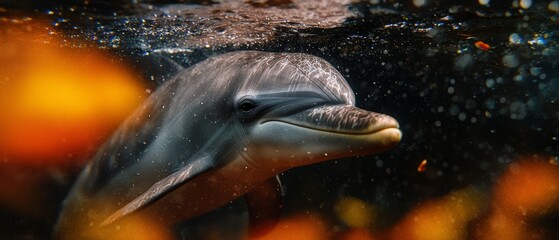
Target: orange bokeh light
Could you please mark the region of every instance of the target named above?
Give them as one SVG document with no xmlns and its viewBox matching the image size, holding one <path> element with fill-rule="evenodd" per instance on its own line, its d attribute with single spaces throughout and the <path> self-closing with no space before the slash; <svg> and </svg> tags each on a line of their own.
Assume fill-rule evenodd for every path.
<svg viewBox="0 0 559 240">
<path fill-rule="evenodd" d="M 368 229 L 362 228 L 353 228 L 344 232 L 339 238 L 341 240 L 370 240 L 381 239 L 383 238 L 375 237 Z"/>
<path fill-rule="evenodd" d="M 61 229 L 63 234 L 55 236 L 56 239 L 78 239 L 101 240 L 167 240 L 176 239 L 171 227 L 160 222 L 157 217 L 147 214 L 137 214 L 128 216 L 110 225 L 104 225 L 100 224 L 106 213 L 101 213 L 89 210 L 84 213 L 94 218 L 90 219 L 86 217 L 82 219 L 75 219 L 76 221 L 72 222 L 70 226 L 65 226 L 68 228 Z M 106 204 L 108 210 L 113 203 L 101 202 L 95 203 L 102 205 Z"/>
<path fill-rule="evenodd" d="M 517 218 L 508 216 L 503 212 L 499 210 L 495 210 L 479 225 L 475 232 L 476 236 L 475 239 L 486 240 L 498 239 L 517 240 L 526 239 L 530 239 L 528 236 L 532 235 L 530 227 L 523 222 L 522 219 Z"/>
<path fill-rule="evenodd" d="M 559 208 L 559 168 L 553 159 L 537 156 L 523 158 L 510 165 L 497 182 L 493 194 L 494 194 L 491 212 L 483 222 L 477 226 L 476 233 L 476 239 L 544 239 L 538 225 L 534 224 L 533 220 L 557 211 Z"/>
<path fill-rule="evenodd" d="M 250 240 L 287 240 L 285 239 L 294 240 L 319 240 L 330 239 L 327 225 L 322 218 L 315 214 L 303 214 L 294 216 L 281 220 L 270 232 L 260 236 L 251 237 Z"/>
<path fill-rule="evenodd" d="M 168 226 L 159 225 L 156 221 L 153 221 L 149 218 L 137 218 L 131 217 L 125 221 L 124 220 L 122 224 L 118 224 L 113 227 L 108 235 L 107 232 L 101 231 L 94 233 L 87 237 L 93 237 L 90 239 L 99 240 L 168 240 L 175 239 L 170 230 Z"/>
<path fill-rule="evenodd" d="M 408 215 L 392 229 L 389 239 L 398 240 L 452 240 L 467 239 L 467 225 L 481 214 L 483 208 L 482 197 L 478 190 L 472 187 L 468 187 L 449 194 L 440 199 L 433 200 L 422 203 L 418 207 L 407 214 Z"/>
<path fill-rule="evenodd" d="M 553 164 L 546 159 L 536 158 L 532 159 L 525 159 L 517 162 L 510 165 L 507 171 L 505 172 L 496 186 L 495 193 L 495 206 L 508 213 L 515 214 L 525 217 L 535 216 L 544 214 L 558 205 L 559 201 L 559 166 Z"/>
<path fill-rule="evenodd" d="M 37 164 L 62 164 L 83 155 L 104 140 L 119 124 L 142 100 L 145 94 L 136 76 L 118 62 L 112 59 L 98 50 L 82 47 L 67 47 L 68 40 L 58 36 L 53 30 L 37 21 L 30 21 L 23 23 L 2 23 L 0 34 L 0 67 L 0 95 L 0 157 L 12 163 Z"/>
</svg>

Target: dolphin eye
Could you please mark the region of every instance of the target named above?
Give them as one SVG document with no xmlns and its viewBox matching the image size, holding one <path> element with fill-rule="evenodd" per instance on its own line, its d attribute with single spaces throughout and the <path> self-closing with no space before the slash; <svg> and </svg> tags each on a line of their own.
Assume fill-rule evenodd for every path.
<svg viewBox="0 0 559 240">
<path fill-rule="evenodd" d="M 245 99 L 241 101 L 239 105 L 239 108 L 242 112 L 247 113 L 251 112 L 256 106 L 256 105 L 253 100 L 247 99 Z"/>
</svg>

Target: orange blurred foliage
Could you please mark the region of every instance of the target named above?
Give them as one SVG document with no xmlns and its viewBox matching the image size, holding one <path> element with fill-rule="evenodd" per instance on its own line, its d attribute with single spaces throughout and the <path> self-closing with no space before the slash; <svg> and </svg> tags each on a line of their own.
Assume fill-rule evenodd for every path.
<svg viewBox="0 0 559 240">
<path fill-rule="evenodd" d="M 559 210 L 559 166 L 555 165 L 553 159 L 537 156 L 522 158 L 516 162 L 511 164 L 501 177 L 495 186 L 491 212 L 486 219 L 479 224 L 476 229 L 476 239 L 544 239 L 543 233 L 536 224 L 532 223 L 533 220 Z"/>
<path fill-rule="evenodd" d="M 472 187 L 468 187 L 449 194 L 440 199 L 428 201 L 419 205 L 413 210 L 391 230 L 389 239 L 398 240 L 446 240 L 467 239 L 467 227 L 469 223 L 480 215 L 484 206 L 480 192 Z"/>
<path fill-rule="evenodd" d="M 531 229 L 520 219 L 515 217 L 511 217 L 499 210 L 491 212 L 488 218 L 481 222 L 481 223 L 476 230 L 475 235 L 476 235 L 475 239 L 485 240 L 500 239 L 514 240 L 533 239 L 528 236 L 533 235 Z"/>
<path fill-rule="evenodd" d="M 347 196 L 337 202 L 334 209 L 338 219 L 346 225 L 350 227 L 362 228 L 373 227 L 375 224 L 376 218 L 376 212 L 375 207 L 371 204 L 365 201 L 355 197 Z"/>
<path fill-rule="evenodd" d="M 252 240 L 319 240 L 330 239 L 327 225 L 322 218 L 315 214 L 302 214 L 294 216 L 281 220 L 269 233 L 259 236 L 254 236 L 249 239 Z"/>
<path fill-rule="evenodd" d="M 128 216 L 108 226 L 91 226 L 90 222 L 86 227 L 76 225 L 80 224 L 88 224 L 83 222 L 76 222 L 75 232 L 66 233 L 68 234 L 65 239 L 78 239 L 101 240 L 170 240 L 175 238 L 170 227 L 159 223 L 156 217 L 153 217 L 146 214 L 137 214 Z"/>
<path fill-rule="evenodd" d="M 547 159 L 537 157 L 532 159 L 528 158 L 512 164 L 509 167 L 495 187 L 494 196 L 495 200 L 494 205 L 502 209 L 507 213 L 520 215 L 524 217 L 531 217 L 547 213 L 553 208 L 557 207 L 559 200 L 559 166 L 550 163 Z"/>
<path fill-rule="evenodd" d="M 38 21 L 28 19 L 26 22 L 0 22 L 0 116 L 0 157 L 6 161 L 13 163 L 48 165 L 53 164 L 66 164 L 102 142 L 143 99 L 145 95 L 143 89 L 135 75 L 100 51 L 95 49 L 82 47 L 65 47 L 69 40 L 59 36 L 54 30 Z"/>
<path fill-rule="evenodd" d="M 375 236 L 368 230 L 364 228 L 353 228 L 344 232 L 338 239 L 343 240 L 369 240 L 382 239 L 380 238 L 375 238 Z"/>
</svg>

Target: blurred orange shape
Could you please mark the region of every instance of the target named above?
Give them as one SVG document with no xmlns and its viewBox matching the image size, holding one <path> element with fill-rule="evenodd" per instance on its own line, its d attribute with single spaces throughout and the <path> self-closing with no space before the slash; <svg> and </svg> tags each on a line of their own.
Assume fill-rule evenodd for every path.
<svg viewBox="0 0 559 240">
<path fill-rule="evenodd" d="M 502 176 L 497 184 L 494 192 L 495 196 L 494 206 L 501 209 L 505 212 L 519 215 L 524 217 L 535 216 L 544 214 L 557 207 L 559 203 L 559 166 L 552 164 L 545 159 L 536 157 L 522 160 L 516 163 L 511 164 L 507 170 Z"/>
<path fill-rule="evenodd" d="M 532 238 L 528 237 L 532 235 L 529 227 L 519 218 L 512 217 L 507 215 L 501 211 L 496 211 L 491 213 L 489 217 L 482 223 L 476 231 L 476 239 L 485 240 L 502 239 L 513 240 L 530 239 L 534 239 Z"/>
<path fill-rule="evenodd" d="M 342 240 L 370 240 L 381 239 L 379 238 L 375 238 L 371 232 L 366 229 L 362 228 L 352 228 L 343 233 L 339 239 Z"/>
<path fill-rule="evenodd" d="M 368 227 L 372 226 L 375 220 L 375 211 L 374 206 L 360 199 L 353 197 L 348 196 L 338 201 L 335 207 L 335 212 L 339 219 L 343 222 L 348 226 L 353 227 L 360 227 L 358 228 Z"/>
<path fill-rule="evenodd" d="M 53 34 L 51 29 L 31 21 L 24 27 L 17 24 L 2 26 L 0 33 L 11 37 L 0 38 L 0 73 L 0 157 L 11 162 L 31 164 L 56 164 L 67 163 L 74 157 L 83 155 L 89 149 L 99 144 L 143 100 L 144 92 L 137 78 L 123 66 L 98 50 L 87 48 L 65 47 L 68 41 Z"/>
<path fill-rule="evenodd" d="M 417 171 L 420 172 L 425 172 L 427 168 L 427 161 L 425 158 L 418 166 Z"/>
<path fill-rule="evenodd" d="M 488 44 L 482 41 L 476 41 L 474 45 L 479 49 L 485 51 L 487 51 L 491 49 L 491 46 Z"/>
<path fill-rule="evenodd" d="M 267 234 L 251 238 L 251 240 L 321 240 L 330 239 L 327 227 L 323 219 L 321 219 L 318 215 L 312 214 L 303 214 L 294 216 L 284 219 Z"/>
<path fill-rule="evenodd" d="M 480 192 L 471 187 L 454 192 L 440 199 L 428 201 L 420 204 L 417 208 L 413 210 L 400 222 L 393 228 L 390 235 L 390 239 L 397 240 L 443 240 L 466 239 L 468 224 L 481 213 L 482 205 L 482 198 Z"/>
<path fill-rule="evenodd" d="M 141 217 L 133 216 L 129 217 L 118 223 L 113 224 L 107 229 L 98 229 L 94 230 L 85 236 L 81 235 L 78 239 L 85 237 L 86 239 L 97 240 L 168 240 L 175 239 L 170 230 L 165 225 L 161 225 L 144 215 Z"/>
</svg>

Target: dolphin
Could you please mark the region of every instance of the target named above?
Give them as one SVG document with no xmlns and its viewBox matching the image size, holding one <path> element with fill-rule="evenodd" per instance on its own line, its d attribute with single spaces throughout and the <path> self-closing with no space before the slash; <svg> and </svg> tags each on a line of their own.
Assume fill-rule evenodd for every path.
<svg viewBox="0 0 559 240">
<path fill-rule="evenodd" d="M 170 227 L 178 222 L 204 214 L 246 194 L 250 219 L 265 220 L 281 211 L 281 186 L 277 179 L 278 174 L 292 168 L 345 157 L 375 154 L 392 148 L 402 139 L 398 123 L 393 117 L 355 107 L 355 96 L 345 79 L 330 63 L 318 57 L 301 53 L 276 53 L 252 51 L 240 51 L 215 56 L 181 71 L 172 79 L 163 84 L 126 120 L 100 149 L 82 172 L 65 200 L 55 228 L 55 239 L 96 239 L 98 230 L 110 236 L 110 230 L 128 218 L 148 216 L 154 223 Z"/>
</svg>

